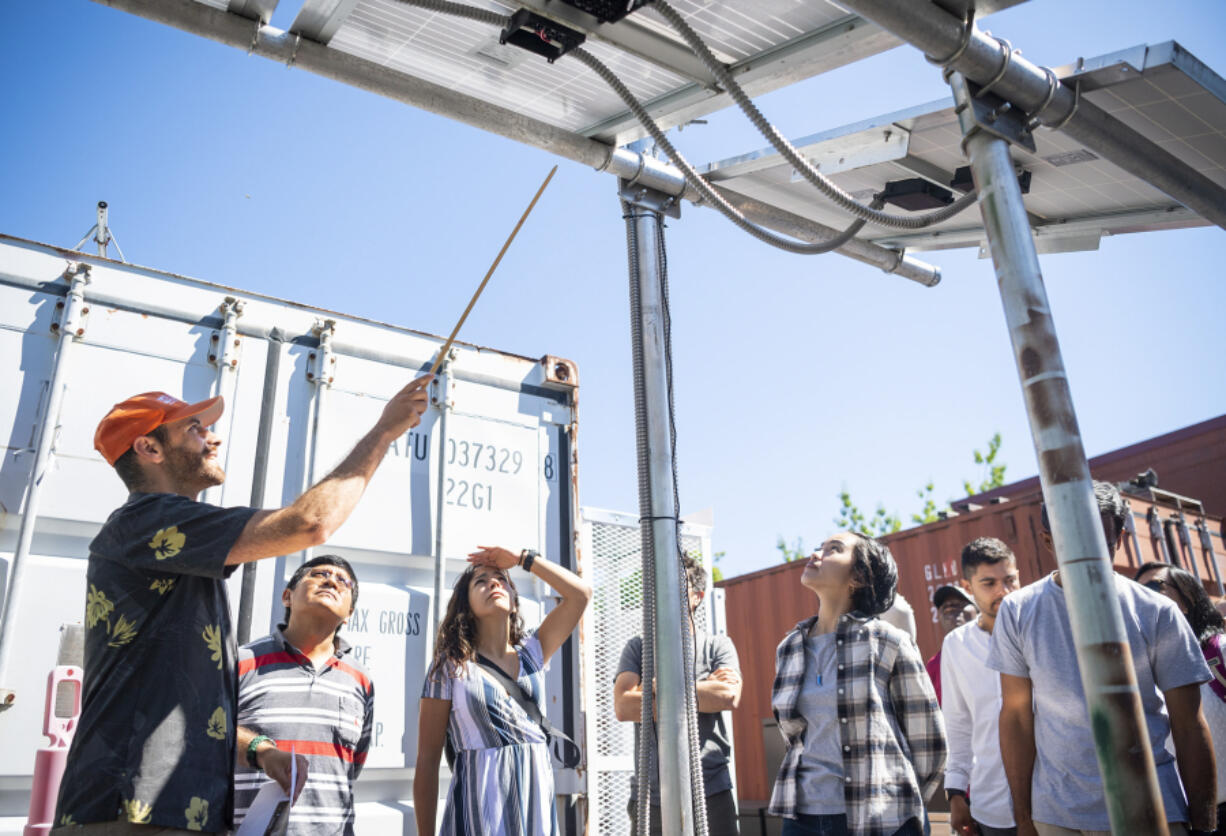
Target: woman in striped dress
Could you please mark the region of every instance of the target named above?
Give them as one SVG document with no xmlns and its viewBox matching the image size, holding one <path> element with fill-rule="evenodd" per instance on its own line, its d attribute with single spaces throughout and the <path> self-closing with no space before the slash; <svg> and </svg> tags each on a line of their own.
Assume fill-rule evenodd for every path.
<svg viewBox="0 0 1226 836">
<path fill-rule="evenodd" d="M 504 548 L 482 548 L 469 556 L 470 565 L 457 581 L 435 643 L 435 656 L 426 678 L 419 708 L 418 750 L 413 791 L 418 834 L 435 833 L 439 762 L 448 733 L 456 753 L 440 834 L 451 836 L 551 836 L 559 832 L 555 812 L 552 760 L 544 734 L 493 673 L 477 664 L 478 653 L 498 666 L 543 710 L 545 664 L 574 630 L 591 596 L 591 587 L 574 574 L 525 550 L 517 556 Z M 524 634 L 517 591 L 507 572 L 517 565 L 551 586 L 562 598 L 533 634 Z"/>
</svg>

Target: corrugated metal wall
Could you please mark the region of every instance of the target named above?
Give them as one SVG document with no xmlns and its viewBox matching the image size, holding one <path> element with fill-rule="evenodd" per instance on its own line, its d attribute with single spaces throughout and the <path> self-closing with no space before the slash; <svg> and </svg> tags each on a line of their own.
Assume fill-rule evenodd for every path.
<svg viewBox="0 0 1226 836">
<path fill-rule="evenodd" d="M 769 763 L 763 739 L 763 722 L 772 720 L 770 697 L 774 671 L 774 649 L 785 634 L 799 621 L 816 613 L 816 597 L 799 583 L 804 562 L 796 561 L 723 581 L 729 633 L 738 648 L 745 682 L 741 704 L 733 714 L 738 794 L 741 801 L 762 802 L 769 798 L 777 764 Z M 1033 582 L 1056 568 L 1055 557 L 1042 545 L 1040 516 L 1041 495 L 1034 489 L 1027 495 L 931 524 L 884 537 L 900 566 L 900 591 L 916 611 L 919 646 L 925 660 L 939 650 L 940 640 L 931 603 L 933 591 L 944 583 L 955 583 L 960 574 L 959 561 L 962 546 L 978 536 L 994 536 L 1008 543 L 1016 555 L 1023 584 Z M 1150 537 L 1149 510 L 1154 507 L 1161 525 L 1176 517 L 1175 506 L 1127 496 L 1136 528 L 1136 538 L 1126 535 L 1115 557 L 1116 569 L 1130 576 L 1145 561 L 1168 559 L 1162 549 L 1180 549 L 1177 531 L 1172 544 L 1164 531 L 1161 540 Z M 1195 525 L 1202 517 L 1187 514 L 1197 571 L 1214 597 L 1219 593 L 1216 574 L 1201 546 Z M 1206 521 L 1220 566 L 1226 571 L 1222 517 L 1209 516 Z M 1192 565 L 1181 555 L 1173 561 L 1192 572 Z"/>
</svg>

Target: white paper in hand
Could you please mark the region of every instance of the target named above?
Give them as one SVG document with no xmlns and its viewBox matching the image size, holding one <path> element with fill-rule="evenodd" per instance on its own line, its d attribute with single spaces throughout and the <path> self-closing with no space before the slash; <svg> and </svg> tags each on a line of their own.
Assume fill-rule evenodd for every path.
<svg viewBox="0 0 1226 836">
<path fill-rule="evenodd" d="M 282 836 L 286 835 L 293 800 L 276 781 L 269 780 L 259 790 L 235 836 Z M 297 786 L 297 763 L 294 749 L 291 747 L 291 787 Z"/>
</svg>

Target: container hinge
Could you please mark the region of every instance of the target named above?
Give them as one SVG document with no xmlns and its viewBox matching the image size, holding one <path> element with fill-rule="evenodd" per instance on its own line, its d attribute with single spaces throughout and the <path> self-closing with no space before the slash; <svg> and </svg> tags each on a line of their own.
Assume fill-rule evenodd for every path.
<svg viewBox="0 0 1226 836">
<path fill-rule="evenodd" d="M 245 303 L 233 297 L 227 296 L 219 307 L 223 320 L 222 328 L 212 332 L 208 358 L 209 362 L 221 370 L 236 369 L 239 362 L 241 343 L 237 328 L 237 320 L 243 313 Z"/>
<path fill-rule="evenodd" d="M 333 341 L 336 323 L 333 319 L 316 320 L 312 332 L 318 337 L 319 343 L 318 348 L 310 353 L 307 374 L 308 381 L 320 386 L 331 387 L 334 381 L 336 357 L 333 348 Z"/>
<path fill-rule="evenodd" d="M 90 307 L 84 301 L 84 286 L 90 282 L 90 265 L 82 262 L 70 262 L 63 275 L 69 282 L 69 288 L 64 298 L 56 302 L 57 318 L 50 325 L 51 332 L 57 336 L 68 334 L 79 340 L 85 333 Z"/>
</svg>

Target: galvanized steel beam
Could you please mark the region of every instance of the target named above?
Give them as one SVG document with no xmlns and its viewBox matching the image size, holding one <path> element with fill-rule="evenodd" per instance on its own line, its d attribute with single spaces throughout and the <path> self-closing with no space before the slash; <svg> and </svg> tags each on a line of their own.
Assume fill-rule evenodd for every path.
<svg viewBox="0 0 1226 836">
<path fill-rule="evenodd" d="M 970 105 L 971 93 L 963 76 L 954 72 L 951 82 L 1005 313 L 1039 465 L 1039 473 L 1068 609 L 1077 658 L 1113 833 L 1163 833 L 1167 830 L 1155 765 L 1107 545 L 1052 316 L 1008 143 L 979 126 Z"/>
<path fill-rule="evenodd" d="M 652 189 L 696 202 L 699 195 L 687 187 L 680 172 L 671 166 L 623 148 L 614 148 L 598 141 L 425 80 L 393 72 L 380 65 L 193 0 L 93 0 L 102 4 L 329 78 L 522 143 Z M 880 246 L 854 240 L 836 252 L 928 286 L 940 275 L 935 267 Z M 808 235 L 831 237 L 839 231 L 812 223 Z"/>
<path fill-rule="evenodd" d="M 1000 41 L 932 3 L 916 0 L 841 0 L 842 5 L 879 25 L 973 81 L 983 85 L 1000 75 L 992 91 L 1029 115 L 1079 141 L 1100 156 L 1143 179 L 1214 224 L 1226 229 L 1226 190 L 1095 105 L 1078 96 L 1074 88 L 1062 84 L 1050 70 L 1032 63 L 1017 52 L 1011 54 L 1001 74 L 1005 56 Z"/>
</svg>

